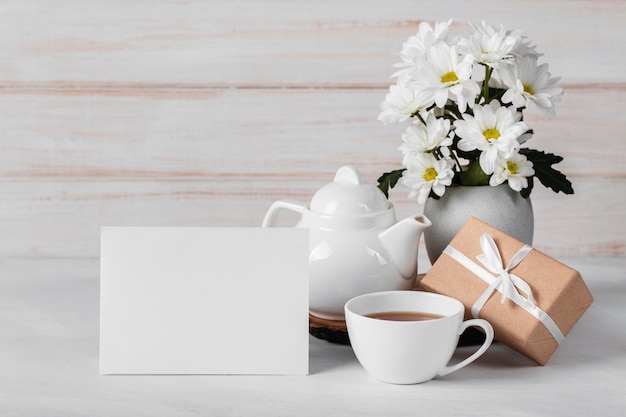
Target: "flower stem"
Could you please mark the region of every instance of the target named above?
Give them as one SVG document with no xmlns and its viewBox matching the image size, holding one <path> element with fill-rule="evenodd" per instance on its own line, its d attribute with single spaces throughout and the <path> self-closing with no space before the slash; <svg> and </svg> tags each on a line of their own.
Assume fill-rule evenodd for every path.
<svg viewBox="0 0 626 417">
<path fill-rule="evenodd" d="M 414 116 L 418 118 L 422 123 L 422 124 L 426 125 L 426 123 L 423 118 L 420 114 L 419 111 L 417 111 L 410 116 Z"/>
<path fill-rule="evenodd" d="M 485 100 L 485 104 L 488 104 L 490 100 L 489 97 L 489 83 L 493 70 L 493 68 L 486 65 L 485 66 L 485 78 L 483 82 L 483 96 Z"/>
</svg>

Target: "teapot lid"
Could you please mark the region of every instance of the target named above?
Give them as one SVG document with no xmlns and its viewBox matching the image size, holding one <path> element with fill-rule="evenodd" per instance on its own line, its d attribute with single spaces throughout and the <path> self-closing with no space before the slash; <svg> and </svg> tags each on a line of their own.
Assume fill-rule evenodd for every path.
<svg viewBox="0 0 626 417">
<path fill-rule="evenodd" d="M 334 181 L 320 188 L 313 197 L 310 203 L 310 210 L 315 213 L 329 215 L 359 215 L 385 211 L 390 207 L 387 199 L 383 192 L 377 187 L 371 184 L 364 183 L 359 172 L 355 167 L 349 166 L 344 166 L 339 169 L 335 176 Z"/>
</svg>

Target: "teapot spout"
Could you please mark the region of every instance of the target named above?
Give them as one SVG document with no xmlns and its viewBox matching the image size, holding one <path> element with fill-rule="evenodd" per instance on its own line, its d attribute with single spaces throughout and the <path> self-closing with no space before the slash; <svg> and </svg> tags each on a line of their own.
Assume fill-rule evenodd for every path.
<svg viewBox="0 0 626 417">
<path fill-rule="evenodd" d="M 406 279 L 414 277 L 417 271 L 417 262 L 419 245 L 419 241 L 424 230 L 431 226 L 430 220 L 425 216 L 420 216 L 407 218 L 397 223 L 379 234 L 379 238 L 402 276 Z"/>
</svg>

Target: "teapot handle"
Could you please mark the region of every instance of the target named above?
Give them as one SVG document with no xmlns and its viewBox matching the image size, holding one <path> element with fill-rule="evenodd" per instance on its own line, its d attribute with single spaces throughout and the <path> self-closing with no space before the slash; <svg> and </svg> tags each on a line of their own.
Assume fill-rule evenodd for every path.
<svg viewBox="0 0 626 417">
<path fill-rule="evenodd" d="M 263 221 L 262 227 L 274 227 L 280 211 L 284 209 L 290 210 L 298 213 L 303 214 L 307 209 L 306 205 L 298 201 L 294 200 L 287 200 L 279 200 L 273 203 L 269 209 Z"/>
</svg>

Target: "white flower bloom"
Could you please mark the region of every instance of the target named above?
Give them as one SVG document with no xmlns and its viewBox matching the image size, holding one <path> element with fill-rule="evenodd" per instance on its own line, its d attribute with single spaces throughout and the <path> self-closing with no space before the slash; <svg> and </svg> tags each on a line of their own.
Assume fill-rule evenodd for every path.
<svg viewBox="0 0 626 417">
<path fill-rule="evenodd" d="M 522 114 L 511 107 L 502 107 L 497 100 L 493 100 L 487 105 L 474 107 L 474 116 L 463 114 L 463 120 L 455 120 L 455 134 L 461 138 L 457 145 L 460 150 L 468 152 L 478 149 L 482 152 L 479 158 L 479 163 L 483 171 L 488 175 L 494 173 L 495 163 L 498 158 L 508 158 L 519 149 L 520 145 L 517 139 L 528 130 L 528 126 L 521 120 Z"/>
<path fill-rule="evenodd" d="M 431 190 L 440 197 L 445 193 L 445 187 L 451 185 L 454 174 L 452 161 L 445 159 L 438 160 L 431 154 L 418 154 L 413 158 L 408 160 L 406 165 L 407 169 L 404 173 L 401 182 L 412 190 L 409 195 L 409 198 L 417 198 L 418 203 L 423 204 L 429 196 Z"/>
<path fill-rule="evenodd" d="M 536 51 L 536 45 L 534 45 L 529 37 L 522 35 L 519 30 L 506 32 L 511 36 L 517 37 L 518 41 L 512 52 L 516 57 L 531 57 L 536 59 L 544 54 Z"/>
<path fill-rule="evenodd" d="M 468 105 L 472 107 L 476 97 L 480 92 L 480 87 L 475 81 L 471 80 L 473 60 L 468 54 L 462 61 L 455 46 L 451 46 L 443 42 L 436 42 L 426 53 L 426 58 L 419 72 L 419 81 L 424 90 L 431 94 L 437 107 L 444 107 L 449 98 L 454 100 L 461 112 L 465 111 Z"/>
<path fill-rule="evenodd" d="M 408 120 L 414 113 L 422 111 L 429 107 L 433 104 L 433 100 L 428 93 L 409 88 L 402 84 L 391 85 L 388 93 L 380 106 L 381 112 L 377 118 L 385 124 L 402 122 Z"/>
<path fill-rule="evenodd" d="M 447 42 L 448 38 L 448 30 L 452 20 L 445 22 L 437 22 L 434 28 L 430 26 L 427 22 L 420 23 L 417 34 L 410 37 L 403 43 L 400 55 L 402 62 L 394 65 L 402 69 L 392 76 L 403 76 L 408 72 L 412 71 L 414 67 L 418 65 L 420 60 L 425 56 L 427 50 L 437 41 L 442 41 Z"/>
<path fill-rule="evenodd" d="M 553 86 L 561 77 L 550 78 L 551 74 L 548 70 L 548 65 L 544 63 L 538 66 L 536 58 L 526 57 L 521 57 L 516 60 L 516 65 L 508 68 L 502 68 L 500 72 L 500 77 L 508 89 L 502 97 L 503 103 L 512 103 L 515 107 L 520 108 L 525 107 L 529 109 L 538 108 L 544 113 L 549 116 L 554 116 L 555 112 L 554 108 L 556 103 L 561 101 L 564 95 L 563 90 L 559 87 Z"/>
<path fill-rule="evenodd" d="M 483 21 L 481 27 L 471 24 L 475 31 L 471 36 L 464 38 L 459 41 L 459 50 L 463 53 L 471 55 L 476 62 L 495 68 L 496 68 L 502 63 L 509 63 L 513 56 L 512 52 L 520 40 L 511 34 L 511 32 L 506 32 L 502 25 L 497 27 L 489 26 Z"/>
<path fill-rule="evenodd" d="M 526 178 L 535 174 L 533 167 L 533 163 L 527 159 L 524 155 L 517 153 L 506 159 L 497 159 L 494 172 L 490 179 L 490 185 L 495 186 L 507 181 L 510 188 L 516 191 L 520 191 L 528 186 L 528 179 Z"/>
<path fill-rule="evenodd" d="M 452 145 L 452 139 L 449 135 L 451 124 L 448 119 L 436 118 L 431 112 L 425 120 L 426 124 L 420 122 L 409 125 L 406 131 L 402 136 L 404 144 L 399 148 L 405 156 L 403 162 L 405 165 L 408 160 L 413 158 L 418 154 L 429 152 L 444 146 L 448 146 Z"/>
</svg>

